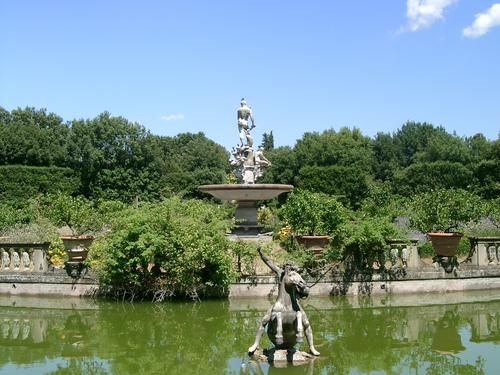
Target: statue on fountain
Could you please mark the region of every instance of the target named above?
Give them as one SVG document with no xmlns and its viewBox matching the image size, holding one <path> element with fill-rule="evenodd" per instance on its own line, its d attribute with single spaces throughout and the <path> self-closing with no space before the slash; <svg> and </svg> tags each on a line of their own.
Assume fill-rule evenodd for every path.
<svg viewBox="0 0 500 375">
<path fill-rule="evenodd" d="M 251 109 L 243 98 L 237 111 L 238 128 L 240 141 L 231 151 L 230 163 L 234 174 L 238 179 L 238 183 L 203 185 L 199 187 L 200 191 L 207 193 L 218 199 L 225 201 L 235 201 L 237 205 L 234 217 L 236 225 L 231 233 L 236 236 L 259 236 L 263 226 L 257 222 L 257 202 L 272 199 L 283 193 L 291 191 L 294 186 L 282 184 L 256 183 L 256 179 L 261 176 L 264 169 L 272 164 L 264 155 L 264 150 L 261 146 L 256 152 L 253 148 L 253 139 L 251 132 L 255 127 L 255 122 Z"/>
<path fill-rule="evenodd" d="M 252 110 L 247 104 L 244 98 L 242 98 L 237 113 L 237 120 L 240 142 L 240 144 L 232 149 L 232 154 L 233 158 L 230 161 L 231 166 L 235 167 L 235 174 L 238 179 L 239 183 L 248 184 L 254 184 L 256 179 L 262 175 L 262 169 L 271 165 L 270 161 L 264 157 L 262 147 L 259 147 L 258 151 L 254 153 L 253 146 L 253 139 L 251 132 L 256 126 L 253 116 Z"/>
<path fill-rule="evenodd" d="M 295 362 L 305 362 L 321 354 L 314 347 L 312 330 L 309 321 L 305 312 L 300 305 L 298 300 L 307 297 L 309 293 L 309 289 L 295 266 L 286 263 L 283 269 L 278 267 L 258 248 L 259 254 L 266 265 L 278 275 L 280 284 L 277 299 L 273 306 L 266 312 L 257 330 L 256 337 L 253 345 L 248 348 L 248 356 L 255 357 L 263 332 L 267 329 L 267 333 L 270 340 L 275 346 L 272 350 L 263 351 L 263 354 L 258 353 L 258 360 L 266 360 L 270 362 L 280 361 Z M 305 334 L 309 347 L 310 354 L 296 350 L 295 346 L 303 342 L 304 334 Z"/>
</svg>

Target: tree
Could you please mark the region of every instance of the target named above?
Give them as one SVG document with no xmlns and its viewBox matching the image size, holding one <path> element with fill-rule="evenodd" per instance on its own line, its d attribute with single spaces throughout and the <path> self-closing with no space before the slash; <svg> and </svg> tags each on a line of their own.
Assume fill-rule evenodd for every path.
<svg viewBox="0 0 500 375">
<path fill-rule="evenodd" d="M 265 156 L 271 161 L 271 166 L 265 169 L 262 177 L 258 182 L 265 183 L 293 184 L 296 173 L 296 158 L 293 149 L 288 146 L 282 146 L 268 151 Z"/>
<path fill-rule="evenodd" d="M 435 128 L 432 124 L 426 123 L 407 122 L 398 130 L 394 136 L 395 141 L 399 146 L 401 150 L 401 165 L 405 167 L 413 163 L 416 156 L 427 148 L 431 136 L 439 132 L 444 132 L 444 128 Z"/>
<path fill-rule="evenodd" d="M 15 109 L 10 114 L 2 108 L 0 108 L 0 164 L 16 164 L 36 166 L 67 166 L 67 156 L 66 152 L 68 127 L 59 116 L 48 112 L 44 109 L 37 110 L 33 108 L 27 107 L 24 109 Z"/>
<path fill-rule="evenodd" d="M 305 189 L 316 192 L 320 192 L 336 196 L 341 202 L 347 206 L 355 209 L 359 208 L 368 191 L 369 175 L 355 167 L 333 165 L 329 166 L 316 166 L 305 166 L 300 169 L 296 181 L 296 186 Z"/>
<path fill-rule="evenodd" d="M 120 199 L 124 201 L 130 201 L 137 197 L 148 200 L 158 199 L 160 195 L 154 172 L 150 167 L 154 160 L 154 151 L 150 133 L 142 126 L 136 123 L 132 123 L 122 117 L 113 117 L 105 111 L 93 120 L 73 120 L 69 140 L 69 158 L 71 165 L 80 175 L 82 183 L 81 193 L 87 197 L 111 199 Z"/>
<path fill-rule="evenodd" d="M 493 199 L 500 196 L 500 140 L 496 140 L 490 144 L 484 155 L 484 159 L 477 163 L 474 167 L 475 190 L 483 197 L 489 199 Z"/>
<path fill-rule="evenodd" d="M 271 130 L 270 133 L 266 133 L 266 132 L 263 133 L 261 146 L 263 147 L 265 151 L 268 151 L 274 149 L 274 138 L 273 133 Z"/>
<path fill-rule="evenodd" d="M 478 133 L 473 136 L 465 139 L 466 144 L 469 150 L 470 156 L 472 163 L 477 163 L 481 161 L 492 157 L 491 153 L 495 143 L 489 141 L 482 133 Z"/>
<path fill-rule="evenodd" d="M 378 132 L 373 142 L 373 149 L 375 165 L 375 178 L 383 181 L 387 180 L 391 180 L 396 172 L 400 167 L 402 159 L 402 150 L 398 143 L 397 139 L 386 133 L 382 133 Z"/>
<path fill-rule="evenodd" d="M 299 167 L 311 165 L 324 166 L 338 165 L 355 167 L 365 172 L 371 173 L 373 168 L 373 152 L 370 138 L 362 135 L 361 131 L 357 128 L 350 129 L 345 127 L 336 132 L 333 128 L 320 133 L 305 133 L 302 138 L 298 140 L 294 148 Z"/>
<path fill-rule="evenodd" d="M 439 188 L 461 188 L 465 189 L 473 183 L 473 175 L 471 171 L 461 163 L 445 161 L 437 161 L 433 162 L 420 162 L 412 164 L 406 168 L 395 173 L 393 181 L 393 191 L 404 196 L 409 196 L 416 193 L 424 192 Z"/>
<path fill-rule="evenodd" d="M 153 167 L 160 179 L 160 185 L 164 191 L 172 193 L 183 193 L 185 196 L 196 197 L 202 196 L 198 191 L 198 186 L 206 184 L 212 184 L 223 183 L 226 174 L 230 172 L 229 161 L 229 154 L 223 147 L 210 140 L 202 133 L 182 133 L 174 137 L 159 137 L 154 140 L 157 146 L 154 165 Z"/>
<path fill-rule="evenodd" d="M 359 129 L 342 128 L 337 132 L 332 129 L 319 133 L 305 133 L 303 137 L 299 139 L 294 149 L 296 161 L 296 169 L 298 174 L 295 180 L 297 185 L 303 188 L 338 196 L 347 206 L 356 207 L 366 194 L 367 182 L 373 174 L 374 166 L 374 156 L 370 138 L 363 136 Z"/>
</svg>

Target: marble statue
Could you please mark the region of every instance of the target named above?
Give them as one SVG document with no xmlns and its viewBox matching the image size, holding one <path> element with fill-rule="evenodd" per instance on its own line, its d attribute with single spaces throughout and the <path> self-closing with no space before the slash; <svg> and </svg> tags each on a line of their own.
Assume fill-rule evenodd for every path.
<svg viewBox="0 0 500 375">
<path fill-rule="evenodd" d="M 234 173 L 241 184 L 254 184 L 256 179 L 262 175 L 262 169 L 271 165 L 270 161 L 264 156 L 262 147 L 259 147 L 256 153 L 253 149 L 253 138 L 250 131 L 256 127 L 251 108 L 247 104 L 244 98 L 243 98 L 237 111 L 238 127 L 240 144 L 231 150 L 232 158 L 230 161 L 231 166 L 235 169 Z"/>
<path fill-rule="evenodd" d="M 258 348 L 261 337 L 266 328 L 268 336 L 271 341 L 275 346 L 274 351 L 278 350 L 295 351 L 295 345 L 302 342 L 305 334 L 309 347 L 310 353 L 315 356 L 321 355 L 314 346 L 312 330 L 309 321 L 305 312 L 300 305 L 298 300 L 307 297 L 309 293 L 309 289 L 303 279 L 297 271 L 296 267 L 290 264 L 286 264 L 283 269 L 275 266 L 269 258 L 263 254 L 259 247 L 258 251 L 265 264 L 278 275 L 280 282 L 277 300 L 271 308 L 267 311 L 260 324 L 257 330 L 255 341 L 248 349 L 248 353 L 251 357 Z"/>
<path fill-rule="evenodd" d="M 245 139 L 247 147 L 253 147 L 253 138 L 249 132 L 256 126 L 253 116 L 251 108 L 247 104 L 244 98 L 242 98 L 240 104 L 240 108 L 238 108 L 237 113 L 238 128 L 241 146 L 243 146 Z M 248 126 L 249 119 L 251 122 L 251 127 Z"/>
<path fill-rule="evenodd" d="M 258 166 L 263 167 L 267 167 L 271 165 L 271 162 L 264 156 L 263 151 L 264 153 L 264 148 L 261 146 L 259 146 L 258 149 L 255 154 L 255 162 Z"/>
</svg>

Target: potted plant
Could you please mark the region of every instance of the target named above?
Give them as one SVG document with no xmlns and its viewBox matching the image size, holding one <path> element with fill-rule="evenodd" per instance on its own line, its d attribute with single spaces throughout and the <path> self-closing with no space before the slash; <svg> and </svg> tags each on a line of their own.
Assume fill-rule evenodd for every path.
<svg viewBox="0 0 500 375">
<path fill-rule="evenodd" d="M 434 250 L 437 256 L 447 257 L 451 257 L 455 256 L 460 240 L 463 235 L 461 231 L 467 223 L 476 222 L 483 216 L 483 206 L 481 198 L 475 194 L 461 189 L 438 189 L 415 196 L 410 204 L 410 210 L 409 214 L 411 223 L 421 232 L 426 233 L 432 244 Z"/>
<path fill-rule="evenodd" d="M 68 227 L 70 233 L 60 236 L 68 257 L 67 264 L 81 263 L 86 259 L 88 252 L 90 246 L 95 237 L 93 233 L 102 226 L 102 221 L 99 214 L 90 201 L 82 197 L 74 197 L 62 194 L 46 197 L 45 207 L 47 215 L 52 222 L 59 227 Z"/>
<path fill-rule="evenodd" d="M 285 223 L 285 227 L 289 229 L 294 238 L 305 247 L 312 250 L 317 253 L 327 246 L 332 236 L 336 235 L 340 227 L 346 221 L 346 214 L 345 209 L 341 203 L 334 197 L 322 193 L 318 193 L 297 189 L 289 194 L 286 204 L 279 210 L 279 216 Z"/>
</svg>

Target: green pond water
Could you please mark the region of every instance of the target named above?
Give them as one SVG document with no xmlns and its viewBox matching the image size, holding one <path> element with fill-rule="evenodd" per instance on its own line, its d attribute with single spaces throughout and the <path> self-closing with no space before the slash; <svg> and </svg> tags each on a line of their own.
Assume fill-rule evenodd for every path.
<svg viewBox="0 0 500 375">
<path fill-rule="evenodd" d="M 346 298 L 336 297 L 304 300 L 303 304 L 313 328 L 316 346 L 322 355 L 309 364 L 297 367 L 277 368 L 265 363 L 259 364 L 249 361 L 245 353 L 253 341 L 258 321 L 271 303 L 265 299 L 237 299 L 196 303 L 176 302 L 159 304 L 98 302 L 82 299 L 63 299 L 0 297 L 0 374 L 302 374 L 500 374 L 500 291 L 480 293 Z M 271 345 L 266 336 L 261 343 L 264 348 Z"/>
</svg>

